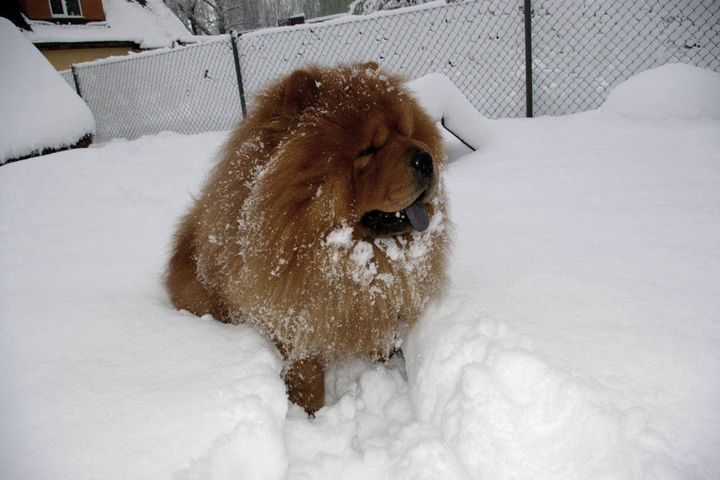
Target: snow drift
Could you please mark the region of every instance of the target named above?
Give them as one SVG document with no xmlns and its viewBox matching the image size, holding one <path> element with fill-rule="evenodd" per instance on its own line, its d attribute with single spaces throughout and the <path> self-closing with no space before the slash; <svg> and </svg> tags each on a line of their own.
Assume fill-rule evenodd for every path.
<svg viewBox="0 0 720 480">
<path fill-rule="evenodd" d="M 720 73 L 684 64 L 677 63 L 665 65 L 639 73 L 618 86 L 611 92 L 603 105 L 603 109 L 631 119 L 646 120 L 660 120 L 673 118 L 690 120 L 705 118 L 720 119 Z"/>
<path fill-rule="evenodd" d="M 414 94 L 428 114 L 436 121 L 442 123 L 443 127 L 472 149 L 477 150 L 481 148 L 490 140 L 486 132 L 491 129 L 492 122 L 478 112 L 460 90 L 443 74 L 433 73 L 408 82 L 408 87 Z"/>
<path fill-rule="evenodd" d="M 40 153 L 44 150 L 54 150 L 74 145 L 84 137 L 95 134 L 95 121 L 88 107 L 63 79 L 44 57 L 10 21 L 0 17 L 0 61 L 3 66 L 3 73 L 0 77 L 0 165 L 12 159 Z"/>
<path fill-rule="evenodd" d="M 251 328 L 226 325 L 173 310 L 160 283 L 172 226 L 195 194 L 224 135 L 161 135 L 23 161 L 0 168 L 0 350 L 4 362 L 0 382 L 0 478 L 371 479 L 713 479 L 720 475 L 720 380 L 720 278 L 720 194 L 720 120 L 632 121 L 601 111 L 567 117 L 490 121 L 480 150 L 451 162 L 447 180 L 456 232 L 449 296 L 431 307 L 403 345 L 405 360 L 395 357 L 383 364 L 358 359 L 337 365 L 327 374 L 328 405 L 312 420 L 286 400 L 280 375 L 281 359 L 270 343 Z"/>
</svg>

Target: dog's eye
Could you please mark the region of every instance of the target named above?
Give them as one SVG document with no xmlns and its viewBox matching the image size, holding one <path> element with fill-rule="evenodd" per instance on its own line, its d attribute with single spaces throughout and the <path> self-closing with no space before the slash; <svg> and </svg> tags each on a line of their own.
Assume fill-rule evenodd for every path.
<svg viewBox="0 0 720 480">
<path fill-rule="evenodd" d="M 370 146 L 358 154 L 359 157 L 366 157 L 364 156 L 374 155 L 378 150 L 375 146 Z"/>
</svg>

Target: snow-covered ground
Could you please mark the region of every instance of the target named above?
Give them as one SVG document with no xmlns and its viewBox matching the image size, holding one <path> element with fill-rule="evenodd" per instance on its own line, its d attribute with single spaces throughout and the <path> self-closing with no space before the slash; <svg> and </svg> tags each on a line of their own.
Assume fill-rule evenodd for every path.
<svg viewBox="0 0 720 480">
<path fill-rule="evenodd" d="M 0 65 L 4 66 L 0 79 L 0 166 L 9 160 L 31 155 L 36 155 L 46 149 L 56 149 L 73 146 L 84 137 L 95 133 L 95 121 L 89 108 L 46 59 L 18 29 L 7 19 L 0 17 Z"/>
<path fill-rule="evenodd" d="M 328 405 L 312 420 L 287 402 L 280 377 L 281 359 L 268 341 L 248 327 L 227 325 L 173 310 L 160 283 L 173 225 L 196 193 L 225 133 L 165 134 L 27 160 L 0 168 L 0 478 L 351 479 L 717 479 L 720 473 L 720 120 L 690 112 L 685 119 L 633 120 L 610 105 L 598 111 L 566 117 L 491 121 L 483 124 L 482 147 L 472 155 L 453 142 L 447 181 L 455 227 L 450 293 L 429 310 L 404 344 L 405 358 L 381 364 L 355 360 L 336 367 L 327 375 Z M 656 98 L 636 106 L 629 116 L 642 117 L 659 103 L 688 102 Z M 713 92 L 688 89 L 685 94 L 711 96 Z"/>
</svg>

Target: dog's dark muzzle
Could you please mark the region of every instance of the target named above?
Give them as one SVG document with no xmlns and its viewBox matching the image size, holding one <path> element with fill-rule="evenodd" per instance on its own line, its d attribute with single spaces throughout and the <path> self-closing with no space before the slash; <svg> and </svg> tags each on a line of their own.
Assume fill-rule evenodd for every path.
<svg viewBox="0 0 720 480">
<path fill-rule="evenodd" d="M 432 156 L 424 150 L 417 149 L 410 156 L 410 164 L 418 190 L 422 192 L 414 202 L 401 210 L 393 212 L 387 212 L 379 210 L 375 210 L 365 213 L 360 221 L 373 235 L 380 236 L 396 234 L 411 229 L 422 232 L 429 227 L 429 214 L 428 207 L 422 202 L 432 189 L 435 179 L 435 171 Z"/>
<path fill-rule="evenodd" d="M 410 161 L 410 165 L 414 173 L 416 181 L 422 189 L 425 189 L 433 183 L 434 175 L 434 170 L 432 156 L 427 152 L 423 150 L 417 150 L 412 155 Z"/>
<path fill-rule="evenodd" d="M 375 210 L 365 213 L 360 221 L 373 235 L 380 236 L 396 234 L 412 229 L 416 231 L 425 231 L 429 225 L 429 212 L 427 207 L 423 202 L 427 194 L 427 189 L 410 205 L 404 209 L 394 212 L 387 212 Z"/>
</svg>

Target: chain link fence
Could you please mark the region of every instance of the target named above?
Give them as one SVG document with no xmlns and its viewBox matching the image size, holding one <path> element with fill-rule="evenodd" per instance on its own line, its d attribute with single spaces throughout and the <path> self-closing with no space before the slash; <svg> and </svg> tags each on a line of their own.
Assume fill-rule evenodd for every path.
<svg viewBox="0 0 720 480">
<path fill-rule="evenodd" d="M 88 105 L 95 117 L 97 127 L 96 140 L 103 141 L 116 137 L 133 138 L 166 130 L 189 134 L 204 131 L 229 129 L 241 118 L 242 114 L 233 48 L 230 38 L 227 34 L 222 38 L 185 47 L 157 51 L 76 65 L 72 68 L 77 79 L 76 89 Z"/>
<path fill-rule="evenodd" d="M 606 0 L 581 1 L 575 0 L 534 0 L 532 11 L 533 104 L 535 115 L 558 115 L 590 110 L 600 106 L 614 86 L 639 72 L 668 63 L 680 62 L 718 71 L 720 67 L 720 0 L 638 0 L 628 1 Z"/>
<path fill-rule="evenodd" d="M 442 73 L 451 79 L 481 113 L 493 117 L 519 116 L 524 113 L 525 92 L 523 15 L 516 0 L 485 0 L 478 2 L 460 3 L 367 17 L 355 17 L 354 21 L 332 24 L 312 24 L 294 28 L 262 30 L 242 36 L 239 50 L 246 91 L 250 98 L 274 79 L 308 62 L 323 65 L 373 60 L 389 71 L 413 78 L 432 72 Z"/>
<path fill-rule="evenodd" d="M 638 0 L 630 3 L 613 0 L 536 0 L 530 9 L 525 8 L 526 0 L 482 0 L 445 5 L 425 6 L 364 17 L 347 17 L 333 22 L 264 30 L 245 34 L 234 40 L 227 35 L 195 45 L 76 65 L 63 77 L 75 86 L 94 114 L 97 122 L 97 142 L 116 137 L 132 138 L 165 130 L 185 133 L 229 129 L 242 115 L 245 99 L 251 109 L 254 96 L 276 78 L 308 62 L 324 65 L 374 60 L 390 71 L 412 78 L 436 71 L 449 77 L 481 113 L 493 118 L 524 116 L 529 100 L 537 116 L 567 114 L 599 107 L 613 86 L 643 70 L 670 62 L 682 62 L 720 71 L 720 3 L 716 0 Z M 532 86 L 526 93 L 526 20 L 532 24 Z"/>
</svg>

